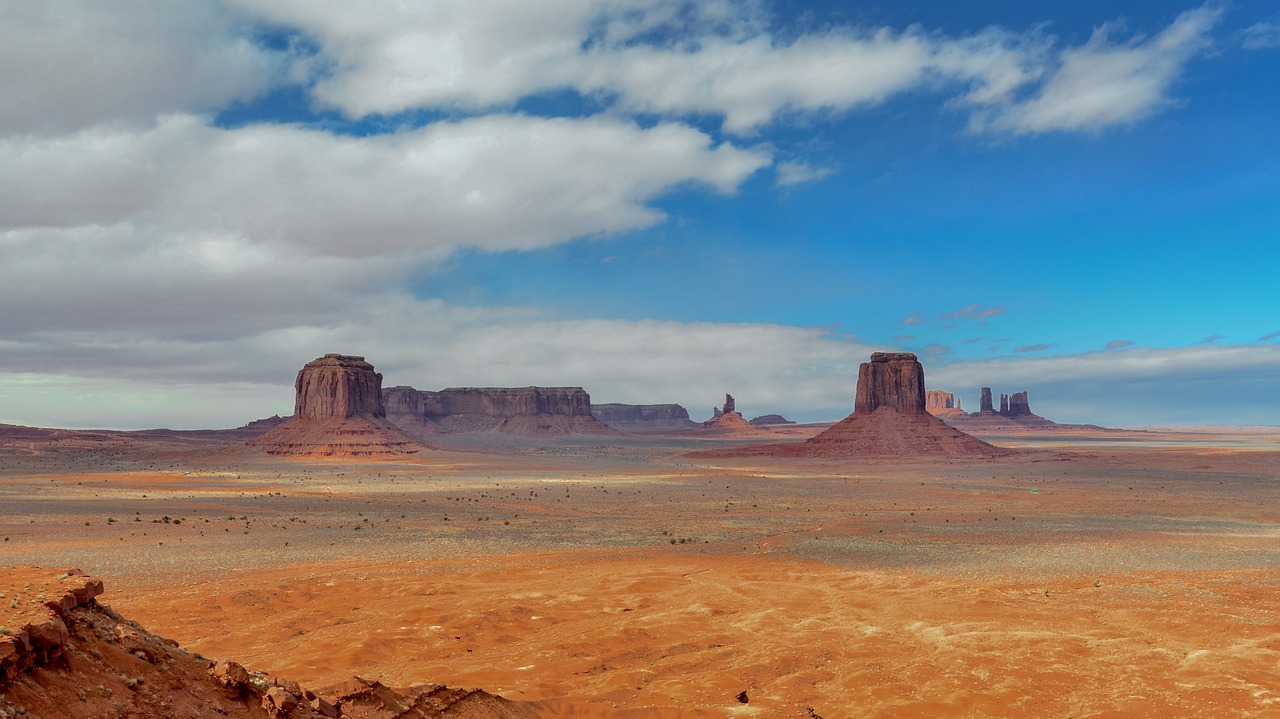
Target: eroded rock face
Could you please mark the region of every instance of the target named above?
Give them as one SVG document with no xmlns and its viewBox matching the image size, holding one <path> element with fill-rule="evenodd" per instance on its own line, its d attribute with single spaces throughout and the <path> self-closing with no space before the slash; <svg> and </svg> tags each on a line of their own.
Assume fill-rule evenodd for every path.
<svg viewBox="0 0 1280 719">
<path fill-rule="evenodd" d="M 869 362 L 860 365 L 855 402 L 855 413 L 869 413 L 886 406 L 899 412 L 910 414 L 920 414 L 926 411 L 923 367 L 912 353 L 873 353 Z"/>
<path fill-rule="evenodd" d="M 698 426 L 690 418 L 687 409 L 678 404 L 633 405 L 612 403 L 591 405 L 591 414 L 605 424 L 615 429 L 636 431 L 651 430 L 683 429 Z"/>
<path fill-rule="evenodd" d="M 1011 394 L 1008 399 L 1008 406 L 1005 413 L 1009 416 L 1013 417 L 1027 415 L 1031 415 L 1032 413 L 1029 407 L 1028 393 L 1024 391 Z"/>
<path fill-rule="evenodd" d="M 992 399 L 992 392 L 990 387 L 982 387 L 980 391 L 980 404 L 979 413 L 992 413 L 994 410 Z"/>
<path fill-rule="evenodd" d="M 298 373 L 295 383 L 296 394 L 294 418 L 306 420 L 343 419 L 362 416 L 378 418 L 386 416 L 381 391 L 382 375 L 374 371 L 373 365 L 365 361 L 364 357 L 331 353 L 307 363 Z"/>
<path fill-rule="evenodd" d="M 958 408 L 958 404 L 954 394 L 943 390 L 926 390 L 925 396 L 926 406 L 926 411 L 933 413 L 941 410 L 954 409 Z"/>
<path fill-rule="evenodd" d="M 614 431 L 593 417 L 590 396 L 582 387 L 466 388 L 450 388 L 438 391 L 418 390 L 412 387 L 400 386 L 383 391 L 383 401 L 389 420 L 405 431 L 417 435 L 432 435 L 495 431 L 517 435 L 550 436 L 564 434 L 602 434 Z"/>
</svg>

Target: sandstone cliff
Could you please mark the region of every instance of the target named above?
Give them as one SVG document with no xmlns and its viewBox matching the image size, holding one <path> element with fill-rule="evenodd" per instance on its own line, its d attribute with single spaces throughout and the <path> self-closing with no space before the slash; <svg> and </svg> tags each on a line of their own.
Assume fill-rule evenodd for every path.
<svg viewBox="0 0 1280 719">
<path fill-rule="evenodd" d="M 382 392 L 388 420 L 412 436 L 427 437 L 452 434 L 489 432 L 538 437 L 581 434 L 609 434 L 615 431 L 593 416 L 589 393 L 579 387 L 470 388 L 450 388 L 438 391 L 425 391 L 406 386 L 397 386 Z"/>
<path fill-rule="evenodd" d="M 974 414 L 962 413 L 941 415 L 947 422 L 962 429 L 983 432 L 1017 431 L 1028 428 L 1047 429 L 1065 427 L 1035 414 L 1030 410 L 1028 392 L 1001 393 L 999 411 L 991 409 L 991 389 L 983 387 L 982 392 L 982 409 Z"/>
<path fill-rule="evenodd" d="M 958 399 L 953 393 L 943 390 L 926 390 L 926 411 L 935 416 L 943 417 L 954 416 L 965 414 Z"/>
<path fill-rule="evenodd" d="M 867 457 L 905 458 L 920 457 L 986 457 L 1004 455 L 1005 451 L 951 427 L 925 410 L 924 372 L 915 355 L 908 353 L 873 353 L 869 362 L 860 365 L 854 412 L 822 433 L 801 443 L 759 446 L 731 452 L 736 455 L 758 455 L 844 458 Z M 716 453 L 697 453 L 697 456 L 724 456 Z"/>
<path fill-rule="evenodd" d="M 591 413 L 600 421 L 610 427 L 625 431 L 653 431 L 687 429 L 698 425 L 690 419 L 687 409 L 678 404 L 633 405 L 612 403 L 591 405 Z"/>
<path fill-rule="evenodd" d="M 334 354 L 328 354 L 304 365 L 295 379 L 295 411 L 293 417 L 248 443 L 273 455 L 321 457 L 380 457 L 415 454 L 424 448 L 386 420 L 381 388 L 382 377 L 363 357 Z"/>
<path fill-rule="evenodd" d="M 0 717 L 87 719 L 102 717 L 128 717 L 135 719 L 218 716 L 233 719 L 383 719 L 391 716 L 406 719 L 534 719 L 557 714 L 537 704 L 510 701 L 482 691 L 423 684 L 398 690 L 358 677 L 331 687 L 312 690 L 290 680 L 249 670 L 233 660 L 211 661 L 185 651 L 174 642 L 155 635 L 98 602 L 104 584 L 76 570 L 58 571 L 27 567 L 0 567 L 0 590 L 6 597 L 0 615 L 6 633 L 0 634 Z"/>
</svg>

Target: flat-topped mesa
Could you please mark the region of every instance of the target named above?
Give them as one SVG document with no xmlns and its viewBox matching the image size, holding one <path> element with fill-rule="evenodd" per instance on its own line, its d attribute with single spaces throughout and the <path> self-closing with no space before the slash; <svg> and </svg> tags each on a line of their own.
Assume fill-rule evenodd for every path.
<svg viewBox="0 0 1280 719">
<path fill-rule="evenodd" d="M 387 421 L 381 390 L 382 376 L 361 356 L 327 354 L 308 363 L 298 372 L 295 382 L 295 412 L 293 417 L 248 443 L 272 455 L 323 458 L 341 458 L 399 456 L 418 453 L 423 447 Z"/>
<path fill-rule="evenodd" d="M 374 371 L 373 365 L 365 361 L 364 357 L 331 353 L 307 363 L 298 373 L 295 383 L 296 392 L 294 418 L 305 420 L 318 420 L 345 419 L 360 416 L 379 418 L 386 416 L 381 393 L 382 375 Z"/>
<path fill-rule="evenodd" d="M 590 405 L 592 415 L 606 425 L 615 429 L 636 431 L 684 429 L 698 425 L 690 419 L 687 409 L 678 404 L 633 405 L 612 403 Z"/>
<path fill-rule="evenodd" d="M 415 436 L 431 436 L 495 431 L 499 433 L 530 436 L 551 436 L 573 434 L 607 434 L 614 431 L 593 416 L 590 396 L 582 387 L 450 388 L 438 391 L 419 390 L 406 386 L 396 386 L 382 392 L 388 419 L 404 431 Z"/>
<path fill-rule="evenodd" d="M 888 408 L 898 412 L 910 414 L 922 414 L 926 412 L 924 377 L 923 367 L 913 353 L 872 353 L 870 361 L 860 365 L 855 401 L 855 413 L 869 413 L 881 408 Z"/>
</svg>

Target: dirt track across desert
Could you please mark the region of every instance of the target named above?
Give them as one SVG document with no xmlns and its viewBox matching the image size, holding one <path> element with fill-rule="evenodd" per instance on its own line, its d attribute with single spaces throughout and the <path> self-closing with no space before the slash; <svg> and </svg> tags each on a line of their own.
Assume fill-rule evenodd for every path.
<svg viewBox="0 0 1280 719">
<path fill-rule="evenodd" d="M 233 448 L 137 443 L 111 455 L 70 442 L 9 443 L 4 447 L 0 531 L 4 563 L 78 567 L 106 581 L 104 602 L 191 650 L 317 685 L 359 675 L 397 686 L 420 682 L 479 687 L 512 699 L 537 700 L 551 715 L 653 717 L 1100 716 L 1273 716 L 1280 711 L 1280 513 L 1277 438 L 1269 433 L 1028 433 L 991 439 L 1020 453 L 1007 457 L 923 462 L 778 458 L 696 459 L 686 452 L 734 444 L 711 440 L 618 437 L 462 447 L 390 462 L 311 462 L 264 457 Z"/>
</svg>

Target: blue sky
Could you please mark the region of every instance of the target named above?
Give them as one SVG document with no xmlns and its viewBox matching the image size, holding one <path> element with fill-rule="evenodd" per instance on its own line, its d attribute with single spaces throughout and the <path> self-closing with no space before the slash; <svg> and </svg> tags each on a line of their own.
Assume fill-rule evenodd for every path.
<svg viewBox="0 0 1280 719">
<path fill-rule="evenodd" d="M 698 418 L 728 390 L 746 413 L 833 420 L 850 411 L 856 365 L 875 349 L 914 350 L 925 363 L 928 382 L 976 405 L 977 387 L 1030 391 L 1033 409 L 1054 419 L 1130 425 L 1280 423 L 1280 248 L 1280 11 L 1271 3 L 973 3 L 680 2 L 676 0 L 376 3 L 229 0 L 166 5 L 59 1 L 0 5 L 0 158 L 0 422 L 62 426 L 230 426 L 291 408 L 291 373 L 312 357 L 333 351 L 367 355 L 391 383 L 430 388 L 467 385 L 583 385 L 598 402 L 682 402 Z"/>
</svg>

